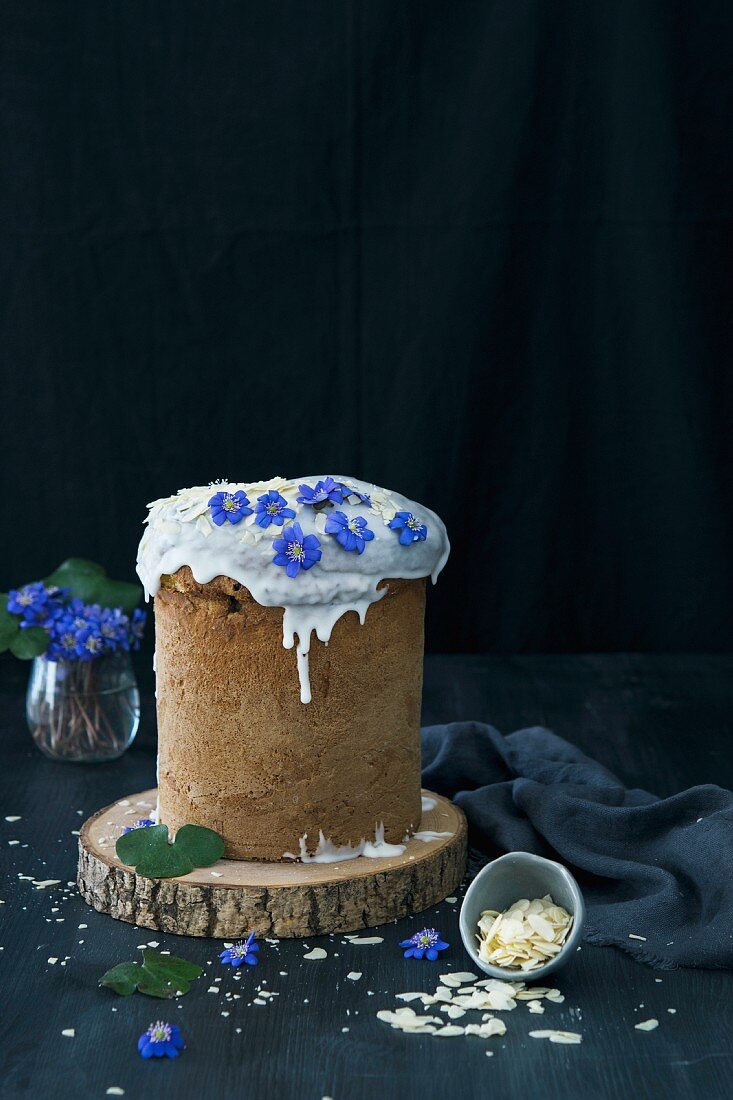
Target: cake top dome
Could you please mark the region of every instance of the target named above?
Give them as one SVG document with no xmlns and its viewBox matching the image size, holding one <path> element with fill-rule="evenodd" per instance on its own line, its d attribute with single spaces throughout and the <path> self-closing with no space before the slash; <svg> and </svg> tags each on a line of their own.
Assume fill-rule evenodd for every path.
<svg viewBox="0 0 733 1100">
<path fill-rule="evenodd" d="M 188 565 L 197 583 L 205 584 L 221 574 L 241 583 L 259 604 L 284 607 L 283 644 L 290 649 L 297 637 L 302 700 L 307 702 L 307 655 L 313 630 L 326 643 L 336 621 L 349 610 L 357 611 L 363 623 L 367 608 L 386 593 L 379 585 L 384 579 L 415 579 L 431 575 L 434 582 L 446 562 L 450 548 L 445 528 L 437 514 L 397 493 L 352 478 L 321 475 L 296 479 L 277 478 L 257 483 L 217 483 L 188 489 L 150 503 L 146 530 L 139 546 L 137 570 L 148 597 L 158 592 L 161 577 Z"/>
</svg>

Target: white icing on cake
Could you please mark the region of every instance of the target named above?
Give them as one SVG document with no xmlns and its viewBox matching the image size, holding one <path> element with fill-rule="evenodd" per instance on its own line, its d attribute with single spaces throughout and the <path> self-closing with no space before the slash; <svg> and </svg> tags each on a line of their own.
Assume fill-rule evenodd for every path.
<svg viewBox="0 0 733 1100">
<path fill-rule="evenodd" d="M 289 852 L 283 853 L 283 858 L 295 860 L 300 859 L 301 862 L 330 863 L 341 862 L 359 857 L 372 858 L 395 857 L 404 854 L 407 844 L 389 844 L 384 839 L 384 825 L 380 822 L 375 831 L 375 838 L 374 842 L 363 839 L 356 845 L 336 845 L 319 830 L 319 841 L 314 853 L 309 853 L 307 849 L 307 833 L 299 838 L 299 851 L 297 855 Z"/>
<path fill-rule="evenodd" d="M 314 486 L 328 475 L 292 479 L 276 478 L 268 482 L 216 484 L 191 488 L 150 504 L 146 530 L 139 546 L 137 570 L 148 598 L 159 590 L 161 576 L 188 565 L 197 583 L 205 584 L 221 574 L 243 585 L 260 605 L 283 607 L 283 646 L 296 649 L 302 703 L 311 701 L 308 658 L 313 631 L 321 642 L 328 644 L 335 623 L 348 611 L 355 611 L 363 624 L 368 608 L 387 592 L 378 585 L 387 578 L 412 579 L 431 576 L 434 583 L 444 566 L 450 549 L 445 527 L 437 514 L 397 493 L 350 478 L 333 475 L 336 481 L 371 498 L 371 503 L 364 503 L 353 493 L 344 500 L 321 509 L 297 502 L 300 484 Z M 234 524 L 226 522 L 220 527 L 213 523 L 208 501 L 218 492 L 234 493 L 242 490 L 254 509 L 258 497 L 271 489 L 281 494 L 297 515 L 280 526 L 258 527 L 255 513 Z M 299 522 L 305 536 L 315 535 L 320 543 L 321 559 L 291 579 L 283 568 L 273 564 L 273 540 L 282 538 L 284 529 Z M 350 519 L 363 516 L 374 535 L 361 553 L 345 550 L 333 535 L 325 533 L 326 520 L 335 512 L 342 512 Z M 409 512 L 427 527 L 427 539 L 401 545 L 398 531 L 387 526 L 397 512 Z"/>
</svg>

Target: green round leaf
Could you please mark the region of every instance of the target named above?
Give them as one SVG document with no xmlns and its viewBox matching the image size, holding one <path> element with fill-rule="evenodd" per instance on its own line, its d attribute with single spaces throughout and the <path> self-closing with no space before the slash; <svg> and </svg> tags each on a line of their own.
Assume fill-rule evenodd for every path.
<svg viewBox="0 0 733 1100">
<path fill-rule="evenodd" d="M 120 995 L 127 996 L 135 992 L 141 972 L 141 968 L 136 962 L 128 962 L 119 964 L 106 972 L 99 980 L 100 985 L 110 988 Z"/>
<path fill-rule="evenodd" d="M 10 651 L 17 657 L 21 659 L 30 659 L 41 655 L 46 651 L 49 641 L 49 635 L 43 627 L 30 627 L 23 630 L 19 630 L 9 643 Z"/>
<path fill-rule="evenodd" d="M 97 603 L 104 607 L 120 607 L 125 613 L 130 614 L 140 602 L 142 595 L 142 588 L 136 584 L 113 580 L 107 576 L 104 568 L 96 563 L 81 558 L 71 558 L 62 563 L 52 574 L 45 579 L 44 584 L 68 588 L 72 597 L 81 599 L 86 603 Z"/>
<path fill-rule="evenodd" d="M 146 948 L 143 953 L 143 965 L 133 962 L 119 964 L 104 974 L 99 980 L 100 984 L 125 997 L 136 991 L 157 998 L 170 998 L 187 993 L 190 989 L 190 983 L 203 973 L 202 968 L 182 958 L 160 954 Z"/>
<path fill-rule="evenodd" d="M 0 651 L 7 649 L 13 639 L 20 629 L 20 619 L 0 607 Z"/>
<path fill-rule="evenodd" d="M 221 837 L 212 830 L 197 825 L 186 825 L 180 828 L 173 843 L 168 843 L 168 829 L 165 824 L 134 830 L 118 839 L 116 846 L 117 857 L 124 863 L 135 867 L 139 874 L 152 878 L 167 878 L 184 876 L 196 868 L 210 866 L 224 855 L 224 843 Z"/>
</svg>

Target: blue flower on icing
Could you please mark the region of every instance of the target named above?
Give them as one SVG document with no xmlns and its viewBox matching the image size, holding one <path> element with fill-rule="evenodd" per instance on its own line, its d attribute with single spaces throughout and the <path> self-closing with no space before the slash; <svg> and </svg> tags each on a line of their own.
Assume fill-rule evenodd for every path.
<svg viewBox="0 0 733 1100">
<path fill-rule="evenodd" d="M 287 506 L 287 501 L 281 494 L 274 490 L 270 490 L 259 497 L 254 509 L 256 517 L 254 522 L 265 530 L 271 524 L 282 527 L 285 519 L 293 519 L 296 515 L 295 511 Z"/>
<path fill-rule="evenodd" d="M 144 818 L 136 820 L 131 826 L 128 826 L 123 829 L 123 834 L 127 834 L 131 832 L 139 829 L 152 827 L 156 825 L 156 822 L 150 819 Z"/>
<path fill-rule="evenodd" d="M 335 511 L 326 519 L 325 532 L 334 536 L 341 546 L 347 551 L 357 551 L 360 556 L 365 550 L 365 543 L 374 539 L 374 534 L 367 526 L 367 520 L 362 516 L 347 517 L 343 512 Z"/>
<path fill-rule="evenodd" d="M 253 931 L 245 942 L 239 941 L 219 954 L 219 958 L 221 962 L 234 968 L 238 968 L 243 964 L 254 966 L 258 964 L 259 960 L 258 958 L 259 946 L 255 941 L 255 934 Z"/>
<path fill-rule="evenodd" d="M 321 559 L 320 540 L 313 534 L 305 536 L 299 523 L 295 523 L 290 526 L 284 528 L 282 538 L 273 540 L 272 547 L 277 552 L 273 560 L 274 564 L 285 568 L 288 577 L 295 578 L 301 569 L 308 570 Z"/>
<path fill-rule="evenodd" d="M 322 505 L 328 502 L 339 504 L 343 503 L 343 499 L 345 488 L 341 483 L 335 481 L 331 476 L 327 476 L 324 480 L 317 482 L 314 488 L 305 484 L 299 486 L 300 494 L 297 498 L 298 503 L 314 506 Z"/>
<path fill-rule="evenodd" d="M 416 542 L 427 540 L 428 530 L 426 525 L 421 523 L 412 513 L 405 511 L 401 511 L 396 513 L 393 519 L 389 522 L 388 526 L 392 529 L 400 531 L 399 541 L 401 545 L 409 546 Z"/>
<path fill-rule="evenodd" d="M 370 508 L 372 505 L 371 496 L 367 493 L 363 493 L 357 489 L 342 482 L 342 490 L 345 497 L 357 497 L 360 502 Z"/>
<path fill-rule="evenodd" d="M 168 1057 L 173 1058 L 177 1057 L 184 1044 L 179 1028 L 175 1025 L 160 1021 L 151 1024 L 146 1032 L 138 1040 L 138 1049 L 142 1057 L 146 1059 L 153 1057 Z"/>
<path fill-rule="evenodd" d="M 218 526 L 222 526 L 227 521 L 232 524 L 237 524 L 246 516 L 251 515 L 253 511 L 249 506 L 249 500 L 244 491 L 239 490 L 234 493 L 221 491 L 212 496 L 208 502 L 213 523 Z"/>
<path fill-rule="evenodd" d="M 439 934 L 434 928 L 426 928 L 401 942 L 399 947 L 406 948 L 403 954 L 406 959 L 412 957 L 418 959 L 425 957 L 431 961 L 437 960 L 439 952 L 448 949 L 449 944 L 441 939 Z"/>
</svg>

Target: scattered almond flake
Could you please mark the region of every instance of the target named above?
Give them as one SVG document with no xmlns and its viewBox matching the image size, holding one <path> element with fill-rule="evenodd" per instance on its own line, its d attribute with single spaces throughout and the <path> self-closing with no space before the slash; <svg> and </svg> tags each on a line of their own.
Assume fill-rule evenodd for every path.
<svg viewBox="0 0 733 1100">
<path fill-rule="evenodd" d="M 447 986 L 455 986 L 464 985 L 474 981 L 479 977 L 475 973 L 469 972 L 454 972 L 440 975 L 440 981 Z"/>
<path fill-rule="evenodd" d="M 351 971 L 347 975 L 347 979 L 354 981 L 358 981 L 362 976 L 362 972 Z"/>
<path fill-rule="evenodd" d="M 160 946 L 159 942 L 157 941 L 149 941 L 147 945 L 148 947 L 152 948 L 156 948 Z"/>
<path fill-rule="evenodd" d="M 437 1036 L 448 1037 L 460 1035 L 465 1035 L 465 1029 L 461 1025 L 450 1024 L 438 1029 L 433 1033 Z"/>
<path fill-rule="evenodd" d="M 492 1018 L 479 1025 L 475 1024 L 469 1024 L 465 1026 L 464 1031 L 466 1035 L 475 1035 L 480 1037 L 487 1038 L 494 1036 L 502 1036 L 506 1034 L 506 1025 L 503 1021 Z"/>
<path fill-rule="evenodd" d="M 213 877 L 223 877 L 223 873 L 214 871 L 210 872 Z"/>
<path fill-rule="evenodd" d="M 540 1001 L 538 1000 L 533 1000 L 528 1002 L 528 1009 L 530 1013 L 535 1014 L 543 1014 L 545 1010 Z"/>
<path fill-rule="evenodd" d="M 529 1036 L 535 1038 L 547 1038 L 549 1041 L 557 1043 L 578 1044 L 582 1042 L 582 1035 L 578 1033 L 548 1029 L 549 1030 L 538 1030 L 530 1031 Z"/>
<path fill-rule="evenodd" d="M 406 1002 L 410 1002 L 415 1000 L 424 998 L 425 995 L 419 992 L 403 992 L 405 993 L 396 994 L 396 999 L 402 1000 Z"/>
<path fill-rule="evenodd" d="M 210 986 L 207 990 L 208 993 L 216 993 L 220 992 L 219 988 L 216 986 Z"/>
<path fill-rule="evenodd" d="M 5 817 L 5 821 L 9 823 L 14 823 L 21 820 L 21 816 L 17 815 L 9 815 Z"/>
<path fill-rule="evenodd" d="M 466 1010 L 452 1004 L 442 1006 L 441 1010 L 445 1011 L 450 1019 L 456 1019 L 466 1015 Z"/>
<path fill-rule="evenodd" d="M 222 1011 L 221 1014 L 222 1017 L 228 1017 L 229 1015 L 229 1011 Z"/>
<path fill-rule="evenodd" d="M 639 935 L 635 934 L 629 934 L 628 938 L 641 941 L 646 942 L 647 938 L 644 936 Z"/>
<path fill-rule="evenodd" d="M 20 840 L 9 840 L 8 842 L 8 846 L 16 846 L 20 844 Z"/>
<path fill-rule="evenodd" d="M 451 896 L 444 899 L 446 903 L 452 904 L 456 902 L 457 901 L 457 897 L 455 896 Z"/>
<path fill-rule="evenodd" d="M 636 1030 L 645 1031 L 652 1031 L 658 1027 L 658 1020 L 655 1018 L 651 1018 L 633 1025 Z"/>
<path fill-rule="evenodd" d="M 106 1095 L 122 1096 L 125 1095 L 125 1090 L 118 1086 L 110 1086 L 106 1091 Z"/>
<path fill-rule="evenodd" d="M 546 999 L 555 1003 L 564 1003 L 565 998 L 561 991 L 557 989 L 549 989 L 545 995 Z"/>
<path fill-rule="evenodd" d="M 310 960 L 321 960 L 327 957 L 327 952 L 322 948 L 317 948 L 312 949 L 309 953 L 304 954 L 303 958 Z"/>
<path fill-rule="evenodd" d="M 58 957 L 49 957 L 47 961 L 47 963 L 51 965 L 55 965 L 58 961 Z"/>
<path fill-rule="evenodd" d="M 69 1037 L 71 1038 L 75 1037 L 75 1029 L 73 1028 L 62 1029 L 61 1035 L 65 1037 Z"/>
<path fill-rule="evenodd" d="M 384 942 L 382 937 L 377 936 L 367 937 L 362 937 L 356 936 L 354 937 L 349 937 L 351 944 L 366 945 L 376 944 Z"/>
<path fill-rule="evenodd" d="M 677 1011 L 676 1008 L 669 1008 L 668 1007 L 667 1012 L 671 1014 L 676 1014 Z"/>
<path fill-rule="evenodd" d="M 253 1003 L 258 1005 L 263 1006 L 267 1004 L 266 1000 L 259 997 L 254 999 Z"/>
</svg>

